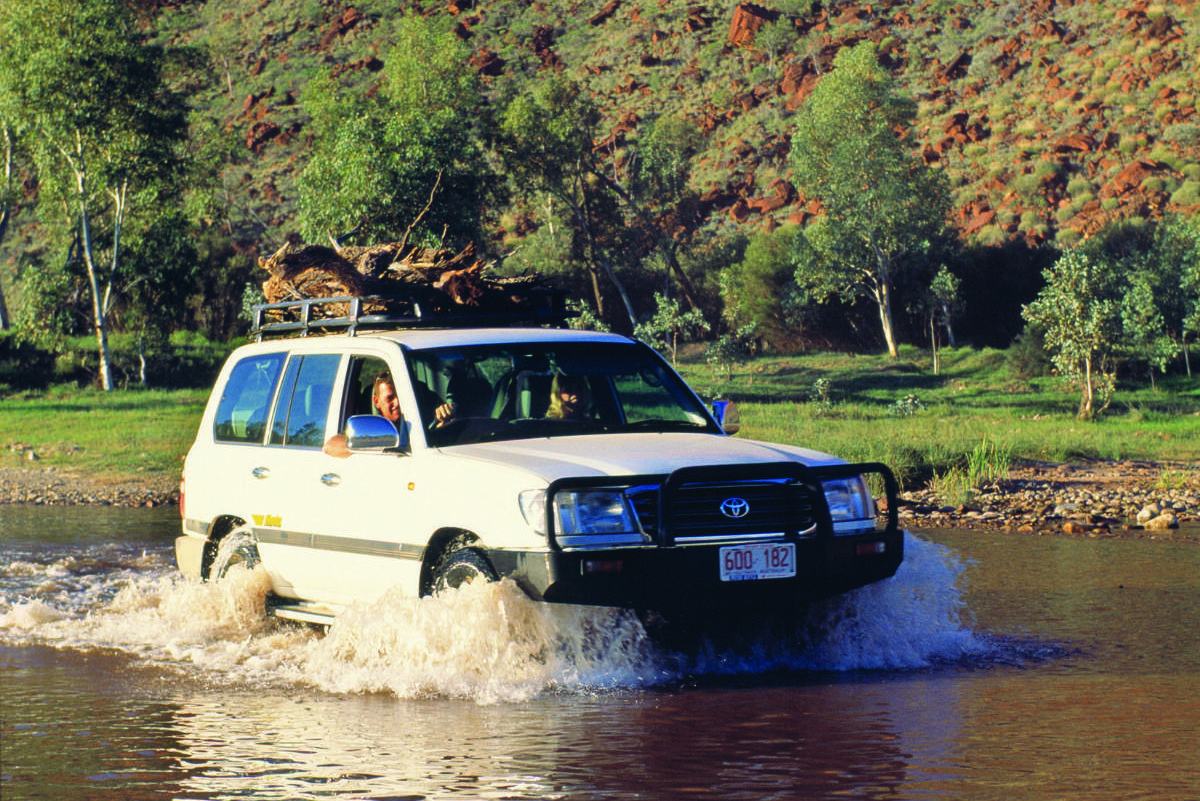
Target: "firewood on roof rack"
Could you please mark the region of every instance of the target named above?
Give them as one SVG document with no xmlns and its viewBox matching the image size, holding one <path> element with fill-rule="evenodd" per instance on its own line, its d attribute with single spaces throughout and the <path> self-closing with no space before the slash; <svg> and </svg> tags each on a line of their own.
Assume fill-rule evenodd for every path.
<svg viewBox="0 0 1200 801">
<path fill-rule="evenodd" d="M 267 303 L 255 308 L 254 336 L 340 330 L 352 333 L 362 328 L 430 326 L 457 327 L 524 322 L 561 325 L 574 314 L 566 310 L 566 294 L 537 273 L 505 278 L 488 275 L 488 265 L 476 258 L 473 245 L 457 251 L 393 243 L 337 249 L 319 245 L 287 245 L 258 264 L 271 275 L 261 286 Z"/>
</svg>

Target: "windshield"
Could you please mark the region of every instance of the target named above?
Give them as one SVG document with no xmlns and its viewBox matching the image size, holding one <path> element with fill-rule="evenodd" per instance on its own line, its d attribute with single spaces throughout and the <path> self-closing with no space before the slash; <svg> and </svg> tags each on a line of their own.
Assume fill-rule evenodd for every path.
<svg viewBox="0 0 1200 801">
<path fill-rule="evenodd" d="M 623 431 L 719 431 L 683 381 L 650 350 L 637 344 L 594 343 L 580 344 L 533 343 L 441 348 L 408 352 L 409 366 L 429 444 L 436 447 L 484 441 Z"/>
</svg>

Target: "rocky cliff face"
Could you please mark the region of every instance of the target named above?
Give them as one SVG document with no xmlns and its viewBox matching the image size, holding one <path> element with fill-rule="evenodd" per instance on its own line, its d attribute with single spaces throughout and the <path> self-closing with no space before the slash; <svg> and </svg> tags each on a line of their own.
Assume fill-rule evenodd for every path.
<svg viewBox="0 0 1200 801">
<path fill-rule="evenodd" d="M 805 221 L 817 208 L 788 183 L 788 118 L 801 106 L 840 48 L 868 38 L 878 44 L 883 60 L 921 107 L 916 137 L 924 162 L 945 169 L 955 190 L 955 223 L 965 239 L 991 244 L 1012 239 L 1071 244 L 1119 218 L 1200 213 L 1200 122 L 1195 109 L 1200 62 L 1200 3 L 1090 0 L 951 0 L 851 2 L 782 2 L 775 6 L 744 3 L 735 7 L 671 0 L 611 0 L 590 4 L 451 1 L 448 5 L 424 5 L 423 13 L 452 15 L 459 35 L 472 48 L 471 64 L 486 81 L 544 70 L 559 70 L 586 84 L 606 112 L 606 136 L 597 144 L 619 166 L 627 145 L 643 123 L 664 112 L 692 118 L 708 136 L 708 147 L 693 159 L 693 181 L 701 201 L 678 219 L 692 228 L 719 214 L 753 228 Z M 325 3 L 318 16 L 287 15 L 277 4 L 172 3 L 168 35 L 183 43 L 215 42 L 226 73 L 213 103 L 255 156 L 247 165 L 244 188 L 269 224 L 289 228 L 295 171 L 303 163 L 306 140 L 300 96 L 305 70 L 322 63 L 353 80 L 373 81 L 386 62 L 392 20 L 401 12 L 399 2 Z M 190 28 L 177 22 L 189 17 L 208 24 Z"/>
</svg>

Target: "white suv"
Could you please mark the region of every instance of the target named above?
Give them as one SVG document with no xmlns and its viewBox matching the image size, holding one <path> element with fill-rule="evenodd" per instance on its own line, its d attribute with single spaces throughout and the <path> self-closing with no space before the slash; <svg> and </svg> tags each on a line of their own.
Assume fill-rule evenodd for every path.
<svg viewBox="0 0 1200 801">
<path fill-rule="evenodd" d="M 272 585 L 271 609 L 277 616 L 327 624 L 348 604 L 375 599 L 395 587 L 417 597 L 477 579 L 512 579 L 533 599 L 675 613 L 720 610 L 792 608 L 892 576 L 902 559 L 903 533 L 896 526 L 896 482 L 883 464 L 849 465 L 825 453 L 732 437 L 719 410 L 712 414 L 655 350 L 624 336 L 553 328 L 430 327 L 364 331 L 356 308 L 342 333 L 260 341 L 236 349 L 222 369 L 187 458 L 176 559 L 185 575 L 215 579 L 233 562 L 264 565 Z M 382 374 L 390 374 L 402 416 L 398 424 L 381 415 L 373 399 Z M 552 392 L 570 386 L 578 407 L 575 418 L 552 406 Z M 868 486 L 870 474 L 889 496 L 881 527 Z"/>
</svg>

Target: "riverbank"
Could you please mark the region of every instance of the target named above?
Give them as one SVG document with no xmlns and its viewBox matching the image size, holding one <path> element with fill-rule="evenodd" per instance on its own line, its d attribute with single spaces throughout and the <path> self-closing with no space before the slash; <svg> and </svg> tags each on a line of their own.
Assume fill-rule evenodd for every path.
<svg viewBox="0 0 1200 801">
<path fill-rule="evenodd" d="M 179 504 L 179 477 L 160 473 L 149 473 L 134 480 L 85 475 L 78 472 L 49 467 L 45 468 L 0 468 L 0 504 L 59 505 L 104 505 L 138 507 L 150 507 Z"/>
<path fill-rule="evenodd" d="M 1022 462 L 1009 471 L 1008 477 L 978 491 L 972 503 L 954 507 L 942 505 L 929 489 L 902 494 L 900 516 L 906 528 L 933 528 L 986 529 L 1087 537 L 1113 537 L 1200 540 L 1200 472 L 1194 464 L 1137 460 L 1117 461 L 1098 460 L 1077 464 Z"/>
<path fill-rule="evenodd" d="M 1087 537 L 1180 538 L 1200 540 L 1200 474 L 1195 465 L 1144 461 L 1098 461 L 1076 464 L 1029 462 L 1017 464 L 1006 478 L 977 492 L 971 504 L 944 506 L 929 489 L 902 493 L 899 516 L 906 528 L 952 528 L 997 530 Z M 148 507 L 179 504 L 178 478 L 160 473 L 149 473 L 135 480 L 113 480 L 55 468 L 0 468 L 0 504 L 61 505 L 106 505 Z"/>
</svg>

